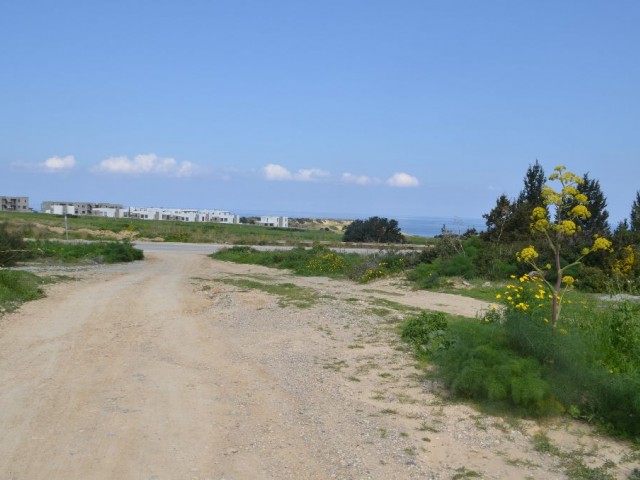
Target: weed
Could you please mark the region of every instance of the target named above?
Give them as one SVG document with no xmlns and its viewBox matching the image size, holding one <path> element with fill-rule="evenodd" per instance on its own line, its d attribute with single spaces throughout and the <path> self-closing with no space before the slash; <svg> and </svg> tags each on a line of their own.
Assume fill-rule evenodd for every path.
<svg viewBox="0 0 640 480">
<path fill-rule="evenodd" d="M 276 295 L 280 297 L 279 305 L 283 307 L 292 306 L 299 308 L 309 308 L 315 305 L 318 300 L 318 294 L 312 289 L 301 287 L 291 283 L 271 284 L 249 280 L 227 279 L 219 280 L 224 283 L 246 288 L 258 289 L 267 293 Z"/>
<path fill-rule="evenodd" d="M 335 359 L 333 362 L 325 364 L 323 367 L 324 369 L 331 370 L 338 372 L 340 372 L 342 368 L 346 368 L 349 365 L 345 362 L 347 361 Z"/>
<path fill-rule="evenodd" d="M 452 480 L 458 480 L 468 478 L 478 478 L 482 476 L 477 472 L 472 470 L 467 470 L 466 467 L 460 467 L 455 470 L 456 474 L 452 477 Z"/>
<path fill-rule="evenodd" d="M 533 436 L 532 441 L 534 448 L 534 450 L 540 453 L 545 453 L 550 454 L 556 456 L 561 456 L 561 452 L 559 448 L 553 444 L 548 436 L 543 432 L 538 432 Z"/>
</svg>

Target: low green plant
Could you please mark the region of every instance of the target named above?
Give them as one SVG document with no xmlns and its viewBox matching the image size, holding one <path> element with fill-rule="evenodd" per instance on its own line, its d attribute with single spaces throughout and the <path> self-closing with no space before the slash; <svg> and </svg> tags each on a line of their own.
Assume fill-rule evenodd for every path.
<svg viewBox="0 0 640 480">
<path fill-rule="evenodd" d="M 80 261 L 93 261 L 99 263 L 109 263 L 130 262 L 136 260 L 140 260 L 144 258 L 142 250 L 135 248 L 130 241 L 74 243 L 66 243 L 51 241 L 40 241 L 31 243 L 32 254 L 31 258 L 47 258 L 54 259 L 59 261 L 72 263 Z"/>
<path fill-rule="evenodd" d="M 447 320 L 445 315 L 440 312 L 432 312 L 422 311 L 418 315 L 407 318 L 403 323 L 401 327 L 401 335 L 404 340 L 412 345 L 419 356 L 429 356 L 438 349 L 443 349 L 448 347 L 449 343 L 447 339 Z"/>
<path fill-rule="evenodd" d="M 260 282 L 252 280 L 238 279 L 224 279 L 222 282 L 240 287 L 255 289 L 280 297 L 279 305 L 283 307 L 292 306 L 299 308 L 309 308 L 316 304 L 319 299 L 318 293 L 312 289 L 300 287 L 291 283 L 284 283 L 272 284 Z"/>
<path fill-rule="evenodd" d="M 0 267 L 5 267 L 15 265 L 16 262 L 27 257 L 29 252 L 22 237 L 21 231 L 10 231 L 7 227 L 6 223 L 0 221 Z"/>
<path fill-rule="evenodd" d="M 13 270 L 0 270 L 0 314 L 14 310 L 22 303 L 44 297 L 44 293 L 41 287 L 47 281 L 29 272 Z"/>
</svg>

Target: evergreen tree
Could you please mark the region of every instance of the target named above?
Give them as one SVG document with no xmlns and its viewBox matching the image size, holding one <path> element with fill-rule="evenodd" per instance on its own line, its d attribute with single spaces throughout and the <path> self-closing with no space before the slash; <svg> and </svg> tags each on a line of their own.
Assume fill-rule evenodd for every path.
<svg viewBox="0 0 640 480">
<path fill-rule="evenodd" d="M 640 235 L 640 191 L 636 191 L 636 197 L 632 205 L 629 228 L 630 231 L 637 235 Z"/>
<path fill-rule="evenodd" d="M 588 208 L 591 214 L 591 217 L 578 221 L 582 231 L 582 237 L 588 238 L 587 243 L 592 242 L 594 235 L 605 236 L 610 236 L 611 230 L 608 221 L 609 214 L 606 209 L 607 205 L 607 201 L 600 187 L 599 181 L 594 179 L 589 178 L 588 172 L 583 177 L 583 183 L 577 186 L 578 192 L 584 194 L 589 200 Z"/>
<path fill-rule="evenodd" d="M 546 181 L 546 177 L 543 168 L 539 163 L 537 159 L 535 164 L 529 166 L 524 179 L 524 188 L 520 193 L 516 203 L 518 206 L 525 205 L 533 206 L 531 210 L 536 206 L 540 206 L 544 205 L 542 191 Z"/>
<path fill-rule="evenodd" d="M 543 168 L 536 159 L 535 165 L 529 165 L 524 178 L 524 186 L 515 203 L 515 208 L 506 229 L 512 239 L 519 239 L 528 238 L 530 233 L 531 215 L 535 207 L 544 207 L 545 203 L 542 195 L 542 191 L 547 179 L 546 178 Z"/>
<path fill-rule="evenodd" d="M 355 220 L 344 229 L 343 241 L 348 242 L 394 243 L 403 243 L 406 241 L 400 230 L 397 220 L 378 217 L 374 216 L 364 220 Z"/>
<path fill-rule="evenodd" d="M 515 206 L 504 193 L 496 201 L 496 206 L 487 214 L 483 214 L 483 217 L 486 221 L 487 229 L 483 236 L 487 240 L 500 243 L 500 242 L 505 240 L 504 236 L 509 234 L 505 230 L 508 225 L 515 210 Z"/>
</svg>

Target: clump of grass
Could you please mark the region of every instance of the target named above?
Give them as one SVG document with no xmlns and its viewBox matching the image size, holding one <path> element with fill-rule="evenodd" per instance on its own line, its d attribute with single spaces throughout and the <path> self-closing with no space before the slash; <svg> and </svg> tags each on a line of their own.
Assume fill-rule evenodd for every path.
<svg viewBox="0 0 640 480">
<path fill-rule="evenodd" d="M 271 294 L 280 296 L 279 305 L 284 307 L 291 306 L 299 308 L 309 308 L 315 305 L 319 301 L 319 296 L 316 291 L 308 288 L 300 287 L 291 283 L 284 283 L 274 284 L 264 283 L 252 280 L 242 279 L 225 279 L 221 282 L 241 287 L 255 289 Z"/>
<path fill-rule="evenodd" d="M 0 270 L 0 314 L 15 310 L 22 303 L 44 297 L 44 293 L 41 286 L 48 281 L 29 272 L 12 270 Z"/>
<path fill-rule="evenodd" d="M 45 241 L 43 242 L 34 242 L 31 246 L 31 258 L 42 258 L 51 259 L 67 263 L 73 263 L 83 261 L 93 261 L 99 263 L 110 263 L 129 262 L 137 260 L 142 260 L 144 257 L 142 250 L 136 248 L 128 241 L 99 242 L 85 243 L 64 243 L 52 241 Z"/>
</svg>

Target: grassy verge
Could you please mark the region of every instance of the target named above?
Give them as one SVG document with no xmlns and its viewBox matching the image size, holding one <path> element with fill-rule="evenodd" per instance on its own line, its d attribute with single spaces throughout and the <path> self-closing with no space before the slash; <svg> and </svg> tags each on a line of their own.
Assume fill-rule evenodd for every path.
<svg viewBox="0 0 640 480">
<path fill-rule="evenodd" d="M 44 293 L 41 286 L 49 281 L 29 272 L 10 270 L 0 270 L 0 315 L 17 309 L 22 303 L 44 297 Z"/>
<path fill-rule="evenodd" d="M 383 251 L 370 255 L 349 254 L 333 252 L 324 245 L 316 245 L 312 248 L 299 247 L 288 251 L 258 251 L 249 247 L 234 247 L 222 250 L 211 255 L 212 258 L 246 264 L 256 264 L 276 268 L 289 269 L 299 275 L 347 278 L 364 283 L 400 272 L 417 256 L 413 253 L 401 254 L 391 251 Z"/>
<path fill-rule="evenodd" d="M 623 302 L 606 307 L 583 310 L 579 317 L 566 317 L 562 328 L 554 332 L 540 315 L 507 309 L 503 314 L 496 313 L 481 321 L 462 320 L 439 313 L 422 313 L 406 320 L 402 326 L 402 336 L 412 347 L 418 357 L 437 366 L 433 373 L 454 395 L 477 402 L 486 409 L 526 416 L 542 417 L 564 413 L 597 425 L 612 434 L 640 440 L 640 306 Z"/>
<path fill-rule="evenodd" d="M 160 239 L 164 241 L 172 241 L 196 243 L 220 243 L 236 245 L 309 245 L 319 242 L 335 245 L 342 245 L 342 233 L 323 229 L 286 228 L 266 227 L 248 224 L 234 225 L 207 223 L 194 223 L 132 219 L 119 219 L 84 216 L 67 219 L 69 239 L 78 239 L 95 240 L 104 239 L 106 235 L 113 234 L 112 238 L 120 237 Z M 7 222 L 23 232 L 24 237 L 42 239 L 64 238 L 64 218 L 53 215 L 33 213 L 0 212 L 0 222 Z M 404 237 L 408 244 L 420 246 L 432 244 L 434 239 L 408 235 Z"/>
<path fill-rule="evenodd" d="M 68 263 L 72 263 L 84 261 L 90 261 L 100 263 L 112 263 L 129 262 L 137 260 L 142 260 L 144 257 L 142 250 L 135 248 L 131 243 L 125 242 L 65 243 L 49 241 L 36 242 L 31 245 L 31 253 L 30 258 L 35 259 L 51 259 Z"/>
</svg>

